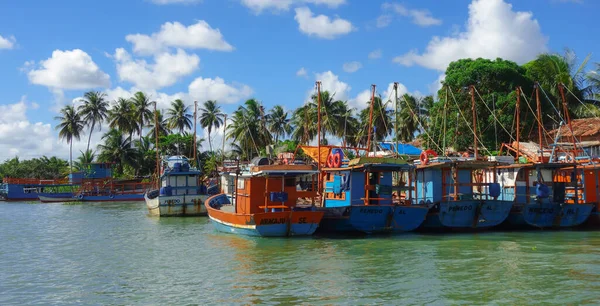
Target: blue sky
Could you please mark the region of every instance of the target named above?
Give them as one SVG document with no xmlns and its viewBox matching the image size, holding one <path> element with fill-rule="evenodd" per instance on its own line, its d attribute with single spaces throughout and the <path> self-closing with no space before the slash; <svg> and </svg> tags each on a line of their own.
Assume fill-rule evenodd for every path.
<svg viewBox="0 0 600 306">
<path fill-rule="evenodd" d="M 140 90 L 148 92 L 164 108 L 173 98 L 182 98 L 191 105 L 196 100 L 217 99 L 229 114 L 245 99 L 252 97 L 262 100 L 268 108 L 278 103 L 291 110 L 301 105 L 314 87 L 314 80 L 321 79 L 324 87 L 357 108 L 364 105 L 370 84 L 378 84 L 378 94 L 388 95 L 389 84 L 396 81 L 403 84 L 402 90 L 418 94 L 428 94 L 436 90 L 449 61 L 466 57 L 501 57 L 524 63 L 542 52 L 561 52 L 566 46 L 572 49 L 582 58 L 592 52 L 592 62 L 600 61 L 597 55 L 600 42 L 593 36 L 599 30 L 595 18 L 600 9 L 600 2 L 588 0 L 540 0 L 518 1 L 498 0 L 404 1 L 312 0 L 214 0 L 43 1 L 0 1 L 0 76 L 3 86 L 0 103 L 0 157 L 52 155 L 68 156 L 68 146 L 57 140 L 54 117 L 61 106 L 71 103 L 88 90 L 103 90 L 112 99 Z M 75 152 L 85 147 L 85 138 L 75 145 Z M 98 142 L 102 132 L 95 132 L 92 141 Z"/>
</svg>

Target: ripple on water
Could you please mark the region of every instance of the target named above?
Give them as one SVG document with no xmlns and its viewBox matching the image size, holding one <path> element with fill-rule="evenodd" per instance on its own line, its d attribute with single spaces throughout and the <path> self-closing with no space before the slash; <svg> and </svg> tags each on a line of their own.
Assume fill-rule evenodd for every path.
<svg viewBox="0 0 600 306">
<path fill-rule="evenodd" d="M 526 304 L 530 303 L 561 304 L 597 303 L 600 286 L 600 234 L 596 232 L 572 231 L 522 232 L 439 235 L 412 234 L 388 237 L 269 239 L 246 237 L 217 233 L 206 218 L 156 218 L 148 217 L 143 203 L 111 203 L 76 205 L 31 205 L 11 203 L 0 205 L 0 232 L 3 238 L 0 253 L 0 305 L 64 304 L 147 305 L 182 304 L 405 304 Z"/>
</svg>

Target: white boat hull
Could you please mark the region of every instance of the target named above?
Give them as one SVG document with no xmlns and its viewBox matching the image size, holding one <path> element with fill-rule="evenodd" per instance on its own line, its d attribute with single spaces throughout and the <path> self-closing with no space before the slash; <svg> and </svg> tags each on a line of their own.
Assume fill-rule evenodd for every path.
<svg viewBox="0 0 600 306">
<path fill-rule="evenodd" d="M 172 216 L 204 216 L 208 214 L 203 202 L 210 196 L 206 195 L 184 195 L 162 196 L 158 196 L 154 198 L 148 198 L 147 193 L 144 197 L 150 215 L 163 217 Z"/>
<path fill-rule="evenodd" d="M 53 203 L 72 202 L 77 201 L 77 199 L 73 197 L 51 197 L 41 196 L 42 195 L 38 196 L 39 200 L 43 203 Z"/>
</svg>

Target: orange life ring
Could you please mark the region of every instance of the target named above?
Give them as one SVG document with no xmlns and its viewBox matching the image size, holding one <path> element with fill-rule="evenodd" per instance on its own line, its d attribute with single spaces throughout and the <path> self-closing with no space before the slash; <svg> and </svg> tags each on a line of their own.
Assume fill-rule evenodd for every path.
<svg viewBox="0 0 600 306">
<path fill-rule="evenodd" d="M 462 157 L 468 158 L 469 157 L 469 153 L 468 152 L 464 152 L 462 155 Z"/>
<path fill-rule="evenodd" d="M 337 168 L 339 168 L 341 165 L 341 157 L 339 153 L 335 153 L 337 154 L 333 154 L 333 158 L 332 167 Z"/>
<path fill-rule="evenodd" d="M 429 156 L 437 157 L 438 156 L 436 152 L 430 149 L 428 149 L 421 152 L 420 157 L 421 164 L 426 165 L 429 163 Z"/>
<path fill-rule="evenodd" d="M 427 165 L 429 162 L 429 160 L 428 156 L 424 150 L 420 155 L 420 160 L 422 165 Z"/>
<path fill-rule="evenodd" d="M 327 159 L 327 163 L 326 163 L 328 167 L 333 167 L 333 161 L 334 159 L 332 154 L 329 154 L 329 155 Z"/>
<path fill-rule="evenodd" d="M 288 159 L 286 158 L 283 159 L 283 164 L 288 165 L 289 163 Z"/>
</svg>

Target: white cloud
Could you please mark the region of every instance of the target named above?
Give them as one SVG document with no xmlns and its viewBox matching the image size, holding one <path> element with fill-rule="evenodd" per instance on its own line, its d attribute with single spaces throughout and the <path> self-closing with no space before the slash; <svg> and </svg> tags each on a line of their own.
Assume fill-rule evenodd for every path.
<svg viewBox="0 0 600 306">
<path fill-rule="evenodd" d="M 302 67 L 296 72 L 296 76 L 307 77 L 307 70 L 303 67 Z"/>
<path fill-rule="evenodd" d="M 10 104 L 0 105 L 0 140 L 0 160 L 4 160 L 18 156 L 23 159 L 52 153 L 52 143 L 54 138 L 50 124 L 39 123 L 32 123 L 28 121 L 26 113 L 29 108 L 35 108 L 35 103 L 27 102 L 24 95 L 18 103 Z"/>
<path fill-rule="evenodd" d="M 500 0 L 474 0 L 469 6 L 469 18 L 466 31 L 449 37 L 434 37 L 429 43 L 424 54 L 419 54 L 414 50 L 402 56 L 397 57 L 392 60 L 399 64 L 408 66 L 416 64 L 432 69 L 444 71 L 450 62 L 463 58 L 487 58 L 494 59 L 498 57 L 523 63 L 536 57 L 539 53 L 547 51 L 548 38 L 542 34 L 541 29 L 531 12 L 516 12 L 512 10 L 512 5 Z"/>
<path fill-rule="evenodd" d="M 190 97 L 195 100 L 201 101 L 212 100 L 216 100 L 221 103 L 231 104 L 236 103 L 248 98 L 253 94 L 253 90 L 247 85 L 234 83 L 228 84 L 221 78 L 217 77 L 213 79 L 211 78 L 205 78 L 199 77 L 192 81 L 188 88 Z"/>
<path fill-rule="evenodd" d="M 382 50 L 380 49 L 376 49 L 368 54 L 368 58 L 371 59 L 378 59 L 382 57 Z"/>
<path fill-rule="evenodd" d="M 299 25 L 299 30 L 303 33 L 308 35 L 326 39 L 332 39 L 350 33 L 353 29 L 352 25 L 349 21 L 336 17 L 334 20 L 327 16 L 323 15 L 314 16 L 310 9 L 307 7 L 295 8 L 295 19 Z"/>
<path fill-rule="evenodd" d="M 0 35 L 0 49 L 13 49 L 16 42 L 16 40 L 14 36 L 9 36 L 8 38 L 4 38 L 4 37 Z"/>
<path fill-rule="evenodd" d="M 443 85 L 442 83 L 445 79 L 446 75 L 444 74 L 440 74 L 440 76 L 432 83 L 428 86 L 428 89 L 431 94 L 436 95 L 437 95 L 437 92 L 441 89 Z"/>
<path fill-rule="evenodd" d="M 429 11 L 425 9 L 409 9 L 402 5 L 398 3 L 389 3 L 385 2 L 387 3 L 382 4 L 382 10 L 387 12 L 391 11 L 402 17 L 411 17 L 413 23 L 423 27 L 442 24 L 442 20 L 433 17 Z M 386 13 L 379 16 L 377 20 L 377 27 L 385 27 L 389 25 L 392 20 L 392 16 Z"/>
<path fill-rule="evenodd" d="M 34 69 L 35 65 L 30 62 L 25 63 L 24 69 L 28 70 L 28 76 L 31 83 L 46 86 L 50 88 L 62 90 L 63 89 L 73 89 L 79 90 L 110 86 L 110 77 L 100 69 L 87 53 L 79 49 L 75 49 L 68 51 L 56 50 L 52 53 L 52 57 L 40 62 L 38 69 Z"/>
<path fill-rule="evenodd" d="M 152 3 L 160 5 L 177 4 L 188 4 L 199 3 L 203 1 L 204 0 L 150 0 Z"/>
<path fill-rule="evenodd" d="M 321 91 L 327 91 L 331 94 L 335 94 L 335 99 L 344 101 L 348 100 L 351 87 L 347 83 L 340 81 L 338 76 L 331 71 L 325 71 L 327 72 L 317 73 L 315 75 L 317 81 L 321 81 Z M 309 91 L 309 97 L 314 94 L 314 90 Z"/>
<path fill-rule="evenodd" d="M 325 5 L 331 8 L 335 8 L 346 3 L 346 0 L 241 0 L 242 4 L 258 14 L 265 10 L 270 10 L 275 12 L 282 11 L 286 11 L 290 9 L 293 5 L 312 4 L 319 5 Z"/>
<path fill-rule="evenodd" d="M 126 36 L 126 40 L 133 44 L 133 52 L 146 55 L 163 52 L 169 48 L 200 49 L 205 49 L 219 51 L 231 51 L 234 49 L 229 43 L 225 41 L 219 29 L 214 29 L 206 22 L 202 20 L 187 27 L 178 22 L 167 22 L 162 25 L 160 31 L 150 35 L 138 34 L 131 34 Z"/>
<path fill-rule="evenodd" d="M 361 68 L 362 68 L 362 64 L 360 62 L 356 61 L 351 61 L 353 62 L 344 63 L 343 66 L 343 70 L 348 73 L 353 73 L 357 71 Z"/>
<path fill-rule="evenodd" d="M 166 52 L 154 55 L 154 63 L 150 64 L 143 60 L 134 60 L 129 53 L 122 48 L 118 48 L 115 52 L 114 57 L 117 63 L 117 70 L 120 80 L 130 82 L 140 89 L 147 90 L 154 90 L 173 85 L 181 78 L 190 74 L 198 69 L 200 60 L 198 56 L 194 54 L 187 54 L 183 49 L 177 49 L 177 52 L 173 54 Z"/>
<path fill-rule="evenodd" d="M 367 107 L 369 102 L 371 99 L 371 91 L 370 89 L 366 89 L 362 91 L 361 91 L 356 97 L 348 100 L 348 103 L 350 107 L 354 108 L 359 112 L 363 109 Z"/>
<path fill-rule="evenodd" d="M 388 26 L 392 22 L 393 16 L 388 14 L 383 14 L 379 16 L 376 21 L 376 26 L 379 28 L 383 28 Z"/>
</svg>

